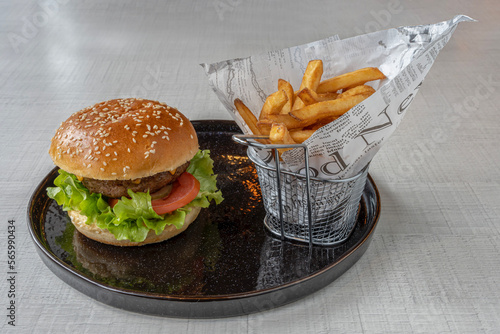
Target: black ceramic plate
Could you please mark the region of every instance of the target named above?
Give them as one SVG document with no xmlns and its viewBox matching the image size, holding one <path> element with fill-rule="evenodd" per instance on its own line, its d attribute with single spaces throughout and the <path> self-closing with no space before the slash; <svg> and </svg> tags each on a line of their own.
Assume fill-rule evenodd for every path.
<svg viewBox="0 0 500 334">
<path fill-rule="evenodd" d="M 29 229 L 40 256 L 44 262 L 60 279 L 81 292 L 105 304 L 139 313 L 177 317 L 209 318 L 233 316 L 261 311 L 289 303 L 321 289 L 341 275 L 357 261 L 366 250 L 377 223 L 380 210 L 379 195 L 373 180 L 369 177 L 362 199 L 356 227 L 349 239 L 342 244 L 334 247 L 309 246 L 280 240 L 272 236 L 264 227 L 263 220 L 265 216 L 256 171 L 246 155 L 246 148 L 233 142 L 230 136 L 240 131 L 233 121 L 194 121 L 201 147 L 210 150 L 215 163 L 214 169 L 218 175 L 218 185 L 226 199 L 219 206 L 204 209 L 187 231 L 172 239 L 162 243 L 140 247 L 124 248 L 105 245 L 86 238 L 74 229 L 67 216 L 55 202 L 46 196 L 46 188 L 52 185 L 58 169 L 53 169 L 41 183 L 33 195 L 28 209 Z"/>
</svg>

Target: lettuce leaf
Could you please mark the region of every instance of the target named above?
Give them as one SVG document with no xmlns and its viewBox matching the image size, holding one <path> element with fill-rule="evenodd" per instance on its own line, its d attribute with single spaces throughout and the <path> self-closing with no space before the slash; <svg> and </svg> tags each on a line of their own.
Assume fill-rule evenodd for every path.
<svg viewBox="0 0 500 334">
<path fill-rule="evenodd" d="M 200 183 L 200 191 L 195 199 L 183 208 L 187 208 L 195 206 L 205 208 L 209 206 L 212 199 L 216 204 L 220 204 L 223 200 L 222 193 L 217 189 L 216 180 L 217 175 L 213 175 L 213 160 L 209 157 L 210 150 L 200 151 L 191 159 L 191 161 L 189 166 L 186 171 L 193 175 Z"/>
<path fill-rule="evenodd" d="M 134 193 L 129 188 L 128 193 L 130 198 L 122 197 L 112 209 L 101 194 L 92 193 L 72 174 L 60 169 L 59 175 L 54 181 L 55 187 L 47 187 L 47 194 L 66 210 L 77 210 L 87 217 L 87 224 L 95 223 L 100 229 L 106 229 L 112 233 L 117 240 L 129 240 L 133 242 L 140 242 L 145 240 L 149 230 L 154 230 L 156 234 L 160 234 L 167 225 L 173 225 L 179 229 L 183 226 L 186 214 L 194 207 L 207 208 L 213 200 L 218 205 L 223 199 L 221 192 L 217 190 L 216 177 L 213 173 L 213 161 L 210 157 L 209 150 L 199 151 L 192 159 L 187 171 L 200 181 L 200 190 L 196 198 L 185 206 L 169 214 L 159 215 L 153 210 L 149 193 Z"/>
</svg>

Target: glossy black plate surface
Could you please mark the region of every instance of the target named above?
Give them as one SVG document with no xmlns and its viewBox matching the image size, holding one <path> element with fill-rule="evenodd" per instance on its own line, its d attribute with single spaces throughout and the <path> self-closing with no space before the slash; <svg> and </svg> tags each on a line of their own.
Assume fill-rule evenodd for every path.
<svg viewBox="0 0 500 334">
<path fill-rule="evenodd" d="M 163 243 L 131 248 L 122 248 L 101 244 L 86 238 L 75 230 L 68 217 L 55 202 L 46 196 L 46 188 L 52 185 L 58 169 L 53 169 L 40 184 L 31 199 L 28 211 L 29 228 L 41 259 L 59 278 L 83 293 L 105 304 L 140 313 L 177 317 L 210 318 L 233 316 L 262 311 L 289 303 L 325 287 L 352 266 L 366 250 L 377 223 L 380 210 L 379 194 L 370 176 L 363 194 L 356 229 L 345 243 L 334 247 L 310 246 L 276 239 L 263 226 L 264 213 L 256 171 L 246 155 L 246 147 L 233 143 L 231 135 L 240 131 L 233 121 L 194 121 L 201 147 L 210 150 L 215 163 L 214 169 L 218 175 L 218 185 L 226 199 L 219 206 L 203 209 L 196 221 L 182 234 Z"/>
</svg>

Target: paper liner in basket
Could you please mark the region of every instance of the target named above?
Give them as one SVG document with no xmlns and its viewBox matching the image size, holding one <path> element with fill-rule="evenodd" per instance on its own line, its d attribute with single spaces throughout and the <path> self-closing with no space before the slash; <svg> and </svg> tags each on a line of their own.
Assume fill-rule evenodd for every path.
<svg viewBox="0 0 500 334">
<path fill-rule="evenodd" d="M 250 108 L 257 118 L 267 96 L 277 90 L 277 83 L 279 78 L 289 81 L 293 87 L 299 87 L 305 69 L 309 60 L 322 59 L 324 68 L 323 79 L 330 78 L 347 72 L 366 67 L 378 67 L 388 79 L 367 83 L 376 89 L 376 93 L 354 107 L 338 119 L 317 130 L 305 143 L 309 150 L 310 170 L 313 176 L 326 179 L 341 179 L 354 176 L 368 164 L 384 142 L 395 130 L 404 116 L 440 50 L 447 44 L 459 22 L 475 21 L 465 15 L 459 15 L 450 20 L 428 25 L 408 26 L 371 33 L 341 40 L 336 36 L 315 42 L 243 58 L 228 60 L 210 64 L 203 64 L 211 86 L 222 103 L 233 117 L 244 133 L 251 134 L 249 129 L 234 107 L 234 99 L 239 98 Z M 304 172 L 304 155 L 302 149 L 295 149 L 282 154 L 283 167 L 293 172 Z M 259 157 L 268 164 L 272 163 L 267 154 L 260 152 Z"/>
</svg>

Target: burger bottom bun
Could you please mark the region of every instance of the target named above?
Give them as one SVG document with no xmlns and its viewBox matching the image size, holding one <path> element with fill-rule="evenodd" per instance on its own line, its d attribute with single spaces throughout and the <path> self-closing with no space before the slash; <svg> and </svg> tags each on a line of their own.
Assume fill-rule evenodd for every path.
<svg viewBox="0 0 500 334">
<path fill-rule="evenodd" d="M 152 230 L 150 230 L 145 240 L 141 242 L 132 242 L 129 240 L 117 240 L 111 232 L 97 227 L 95 223 L 91 224 L 86 224 L 87 217 L 74 210 L 68 211 L 68 214 L 73 224 L 79 232 L 89 238 L 99 242 L 116 246 L 141 246 L 143 245 L 161 242 L 182 233 L 197 217 L 202 208 L 199 207 L 195 207 L 186 215 L 184 225 L 179 229 L 172 225 L 166 226 L 162 233 L 158 235 Z"/>
</svg>

